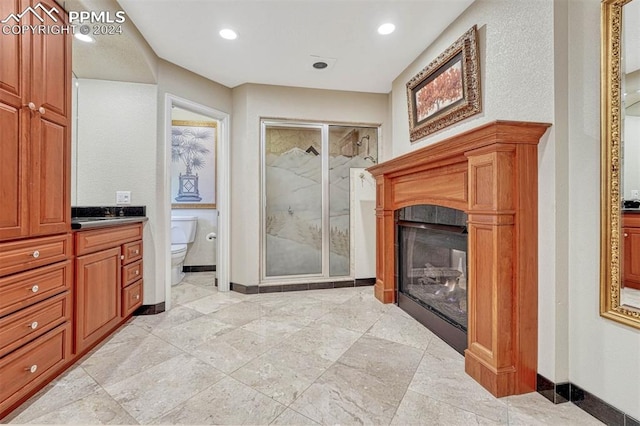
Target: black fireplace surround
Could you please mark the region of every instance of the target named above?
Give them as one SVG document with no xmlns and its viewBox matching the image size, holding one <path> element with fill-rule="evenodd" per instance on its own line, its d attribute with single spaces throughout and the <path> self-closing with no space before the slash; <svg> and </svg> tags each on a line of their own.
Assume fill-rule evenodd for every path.
<svg viewBox="0 0 640 426">
<path fill-rule="evenodd" d="M 419 205 L 407 207 L 396 211 L 396 247 L 398 306 L 407 312 L 462 354 L 467 346 L 467 246 L 468 242 L 466 213 L 459 210 L 433 205 Z"/>
</svg>

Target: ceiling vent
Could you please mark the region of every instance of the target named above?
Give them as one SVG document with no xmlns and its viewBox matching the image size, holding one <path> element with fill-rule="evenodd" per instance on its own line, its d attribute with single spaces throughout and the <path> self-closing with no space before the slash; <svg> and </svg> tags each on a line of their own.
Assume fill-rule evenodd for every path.
<svg viewBox="0 0 640 426">
<path fill-rule="evenodd" d="M 336 58 L 323 57 L 315 55 L 310 55 L 308 62 L 308 68 L 315 71 L 324 72 L 331 70 L 337 60 Z"/>
</svg>

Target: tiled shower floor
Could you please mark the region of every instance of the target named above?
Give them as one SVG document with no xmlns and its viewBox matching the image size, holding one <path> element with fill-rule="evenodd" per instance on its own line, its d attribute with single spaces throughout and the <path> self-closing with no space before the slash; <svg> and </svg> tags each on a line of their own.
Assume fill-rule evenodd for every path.
<svg viewBox="0 0 640 426">
<path fill-rule="evenodd" d="M 464 373 L 463 357 L 395 306 L 381 304 L 373 296 L 373 287 L 364 287 L 250 295 L 219 293 L 213 285 L 213 273 L 191 273 L 173 292 L 174 310 L 159 315 L 137 317 L 4 420 L 11 423 L 100 424 L 250 424 L 313 425 L 317 424 L 472 425 L 476 424 L 527 425 L 594 425 L 602 423 L 570 403 L 555 405 L 536 393 L 496 399 Z"/>
</svg>

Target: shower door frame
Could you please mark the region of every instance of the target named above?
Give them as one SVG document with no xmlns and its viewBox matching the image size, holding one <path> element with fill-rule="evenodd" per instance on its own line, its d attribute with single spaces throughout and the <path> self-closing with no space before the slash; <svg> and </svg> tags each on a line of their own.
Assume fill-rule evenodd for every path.
<svg viewBox="0 0 640 426">
<path fill-rule="evenodd" d="M 260 284 L 274 284 L 292 282 L 300 283 L 307 282 L 329 282 L 344 279 L 348 280 L 355 279 L 355 266 L 353 238 L 350 219 L 349 232 L 350 237 L 349 252 L 349 275 L 330 275 L 330 217 L 329 146 L 329 129 L 333 126 L 361 128 L 375 128 L 377 132 L 377 157 L 379 157 L 380 135 L 380 124 L 333 122 L 302 120 L 292 120 L 272 118 L 261 118 L 260 123 L 260 270 Z M 267 206 L 266 193 L 266 133 L 267 127 L 289 127 L 305 129 L 319 129 L 321 133 L 321 173 L 322 223 L 321 273 L 270 276 L 266 276 L 266 261 L 267 257 L 266 210 Z"/>
</svg>

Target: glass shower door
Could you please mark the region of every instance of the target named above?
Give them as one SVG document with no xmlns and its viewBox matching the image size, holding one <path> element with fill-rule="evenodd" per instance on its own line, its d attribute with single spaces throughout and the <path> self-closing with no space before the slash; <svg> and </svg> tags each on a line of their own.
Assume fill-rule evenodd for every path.
<svg viewBox="0 0 640 426">
<path fill-rule="evenodd" d="M 322 127 L 316 126 L 270 125 L 265 126 L 264 138 L 265 168 L 264 190 L 265 198 L 265 236 L 266 240 L 265 271 L 267 277 L 306 275 L 322 275 L 322 236 L 323 226 L 322 201 L 323 197 L 322 184 L 323 180 L 322 165 Z"/>
<path fill-rule="evenodd" d="M 263 280 L 294 277 L 319 278 L 347 277 L 352 276 L 350 199 L 351 195 L 350 170 L 354 168 L 367 168 L 377 163 L 378 128 L 319 124 L 306 124 L 265 121 L 262 123 L 264 220 L 263 229 Z"/>
</svg>

